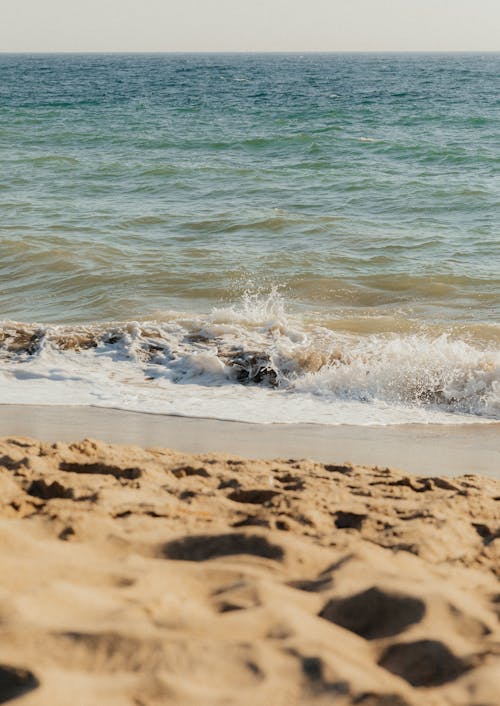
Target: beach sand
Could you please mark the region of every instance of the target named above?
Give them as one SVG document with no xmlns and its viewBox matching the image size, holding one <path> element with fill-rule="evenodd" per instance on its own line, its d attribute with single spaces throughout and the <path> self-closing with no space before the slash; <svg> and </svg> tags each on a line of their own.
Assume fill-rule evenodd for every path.
<svg viewBox="0 0 500 706">
<path fill-rule="evenodd" d="M 269 461 L 247 460 L 231 455 L 193 455 L 157 448 L 114 446 L 90 440 L 53 444 L 20 437 L 0 440 L 0 528 L 2 547 L 0 562 L 0 704 L 15 699 L 20 706 L 55 706 L 266 705 L 322 704 L 376 706 L 497 706 L 500 702 L 500 480 L 470 474 L 456 478 L 413 476 L 403 471 L 289 459 Z"/>
<path fill-rule="evenodd" d="M 424 424 L 376 426 L 303 424 L 256 424 L 212 419 L 141 413 L 97 407 L 48 405 L 44 406 L 2 404 L 0 408 L 0 437 L 13 435 L 33 437 L 45 441 L 73 441 L 85 435 L 112 443 L 167 447 L 190 453 L 231 453 L 255 459 L 270 459 L 290 456 L 324 462 L 350 462 L 360 465 L 381 465 L 401 468 L 409 472 L 429 475 L 444 474 L 453 476 L 471 473 L 500 478 L 500 422 L 451 425 Z"/>
</svg>

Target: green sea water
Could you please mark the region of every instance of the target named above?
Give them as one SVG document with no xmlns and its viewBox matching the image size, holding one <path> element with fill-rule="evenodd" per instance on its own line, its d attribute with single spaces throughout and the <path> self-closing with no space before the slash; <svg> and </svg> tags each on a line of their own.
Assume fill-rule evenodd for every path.
<svg viewBox="0 0 500 706">
<path fill-rule="evenodd" d="M 84 351 L 74 341 L 93 340 L 85 351 L 109 351 L 109 339 L 123 342 L 122 358 L 138 364 L 143 379 L 160 377 L 179 365 L 173 386 L 198 374 L 198 388 L 230 388 L 239 400 L 254 385 L 303 393 L 333 405 L 338 400 L 450 412 L 496 419 L 500 413 L 500 54 L 413 55 L 409 54 L 199 55 L 0 55 L 0 301 L 2 352 L 5 358 L 4 402 L 23 387 L 27 402 L 44 395 L 23 375 L 30 366 L 52 396 L 57 373 L 65 377 L 68 357 L 48 371 L 45 356 L 79 348 L 71 370 L 83 365 Z M 141 409 L 159 393 L 157 388 L 118 405 Z M 212 356 L 217 369 L 201 363 L 200 354 Z M 112 404 L 104 394 L 95 403 Z M 417 385 L 406 380 L 416 370 Z M 93 382 L 95 392 L 109 384 Z M 153 361 L 148 346 L 159 354 Z"/>
</svg>

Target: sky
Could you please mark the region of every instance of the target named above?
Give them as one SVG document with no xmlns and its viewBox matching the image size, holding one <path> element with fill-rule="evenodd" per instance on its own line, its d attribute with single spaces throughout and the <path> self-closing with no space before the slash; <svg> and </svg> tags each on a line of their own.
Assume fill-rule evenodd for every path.
<svg viewBox="0 0 500 706">
<path fill-rule="evenodd" d="M 42 0 L 0 0 L 0 52 L 119 51 L 464 51 L 500 51 L 500 0 Z"/>
</svg>

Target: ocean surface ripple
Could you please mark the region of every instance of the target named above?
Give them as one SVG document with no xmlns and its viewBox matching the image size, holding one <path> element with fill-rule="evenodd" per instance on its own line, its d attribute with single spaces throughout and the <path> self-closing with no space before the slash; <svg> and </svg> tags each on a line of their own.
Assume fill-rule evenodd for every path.
<svg viewBox="0 0 500 706">
<path fill-rule="evenodd" d="M 373 424 L 439 421 L 449 423 L 500 419 L 500 54 L 396 55 L 0 55 L 0 401 L 94 404 L 163 413 L 190 414 L 268 422 L 285 421 Z"/>
</svg>

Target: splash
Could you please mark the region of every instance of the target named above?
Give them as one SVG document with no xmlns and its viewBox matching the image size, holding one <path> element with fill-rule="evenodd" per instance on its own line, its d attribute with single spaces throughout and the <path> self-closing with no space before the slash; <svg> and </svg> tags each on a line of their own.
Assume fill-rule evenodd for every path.
<svg viewBox="0 0 500 706">
<path fill-rule="evenodd" d="M 446 335 L 386 333 L 354 336 L 287 313 L 284 296 L 275 288 L 268 293 L 247 292 L 237 305 L 214 309 L 209 314 L 196 316 L 177 313 L 164 321 L 91 324 L 84 326 L 50 326 L 4 322 L 0 329 L 0 377 L 2 402 L 97 404 L 151 412 L 184 414 L 250 421 L 388 424 L 415 422 L 457 423 L 500 419 L 500 354 L 498 349 L 483 347 Z"/>
</svg>

